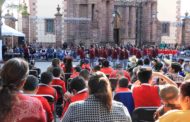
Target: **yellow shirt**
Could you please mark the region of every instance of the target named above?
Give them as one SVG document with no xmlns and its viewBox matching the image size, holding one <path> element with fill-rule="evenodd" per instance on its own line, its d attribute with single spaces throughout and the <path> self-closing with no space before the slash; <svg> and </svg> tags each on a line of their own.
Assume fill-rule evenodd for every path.
<svg viewBox="0 0 190 122">
<path fill-rule="evenodd" d="M 158 121 L 156 122 L 190 122 L 190 110 L 182 111 L 184 110 L 174 110 L 167 112 L 167 113 L 160 117 Z"/>
</svg>

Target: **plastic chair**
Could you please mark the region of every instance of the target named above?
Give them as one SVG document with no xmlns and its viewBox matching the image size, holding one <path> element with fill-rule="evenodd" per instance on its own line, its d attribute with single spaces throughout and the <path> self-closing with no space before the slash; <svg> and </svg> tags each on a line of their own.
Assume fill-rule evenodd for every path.
<svg viewBox="0 0 190 122">
<path fill-rule="evenodd" d="M 118 93 L 114 96 L 114 100 L 121 102 L 126 106 L 130 114 L 132 115 L 134 108 L 134 102 L 133 97 L 131 92 L 120 92 L 122 93 Z"/>
<path fill-rule="evenodd" d="M 133 113 L 132 116 L 132 121 L 135 122 L 154 122 L 155 121 L 153 116 L 154 116 L 155 111 L 159 108 L 157 107 L 138 107 L 140 108 L 136 108 Z"/>
<path fill-rule="evenodd" d="M 30 70 L 29 73 L 29 75 L 32 75 L 38 78 L 39 76 L 38 77 L 38 72 L 35 70 Z"/>
</svg>

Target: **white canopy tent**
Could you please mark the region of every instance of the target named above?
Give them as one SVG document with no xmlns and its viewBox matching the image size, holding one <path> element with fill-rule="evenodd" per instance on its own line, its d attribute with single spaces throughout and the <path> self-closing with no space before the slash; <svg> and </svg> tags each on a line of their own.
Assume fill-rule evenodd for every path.
<svg viewBox="0 0 190 122">
<path fill-rule="evenodd" d="M 12 36 L 21 37 L 25 37 L 25 34 L 14 29 L 4 24 L 2 26 L 2 36 Z"/>
</svg>

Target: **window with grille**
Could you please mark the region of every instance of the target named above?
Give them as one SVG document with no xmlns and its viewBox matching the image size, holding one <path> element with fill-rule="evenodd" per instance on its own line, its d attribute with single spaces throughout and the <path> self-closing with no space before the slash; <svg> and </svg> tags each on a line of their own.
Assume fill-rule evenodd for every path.
<svg viewBox="0 0 190 122">
<path fill-rule="evenodd" d="M 54 19 L 46 19 L 45 22 L 45 32 L 48 33 L 54 33 L 54 29 L 55 31 L 54 27 L 55 29 L 54 24 Z"/>
<path fill-rule="evenodd" d="M 170 23 L 168 22 L 162 22 L 162 35 L 166 35 L 169 36 L 170 34 Z"/>
</svg>

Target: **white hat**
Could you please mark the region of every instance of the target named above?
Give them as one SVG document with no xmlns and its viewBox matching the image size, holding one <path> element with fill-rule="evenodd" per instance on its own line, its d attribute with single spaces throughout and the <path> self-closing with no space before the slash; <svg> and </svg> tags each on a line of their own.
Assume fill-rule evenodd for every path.
<svg viewBox="0 0 190 122">
<path fill-rule="evenodd" d="M 133 55 L 133 56 L 129 58 L 129 61 L 132 63 L 137 63 L 138 59 L 137 60 L 136 56 Z"/>
</svg>

